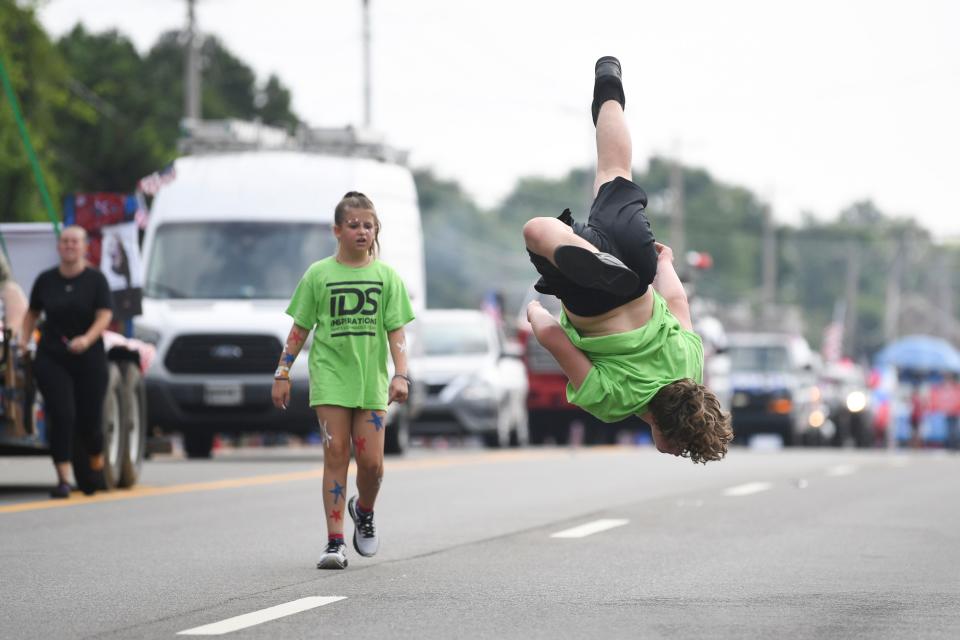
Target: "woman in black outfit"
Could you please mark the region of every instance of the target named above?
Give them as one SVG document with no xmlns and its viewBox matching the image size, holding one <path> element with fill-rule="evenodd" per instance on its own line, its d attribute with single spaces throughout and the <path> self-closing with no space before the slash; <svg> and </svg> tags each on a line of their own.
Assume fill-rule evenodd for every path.
<svg viewBox="0 0 960 640">
<path fill-rule="evenodd" d="M 104 442 L 101 426 L 103 405 L 108 381 L 107 361 L 101 335 L 112 319 L 112 303 L 108 283 L 101 272 L 88 266 L 86 261 L 87 237 L 82 227 L 72 226 L 63 230 L 58 241 L 59 265 L 39 275 L 33 286 L 23 325 L 24 343 L 31 338 L 41 311 L 46 314 L 34 364 L 34 377 L 44 401 L 50 447 L 59 482 L 51 492 L 53 498 L 67 498 L 70 492 L 71 450 L 75 433 L 83 438 L 90 456 L 91 485 L 104 490 Z"/>
</svg>

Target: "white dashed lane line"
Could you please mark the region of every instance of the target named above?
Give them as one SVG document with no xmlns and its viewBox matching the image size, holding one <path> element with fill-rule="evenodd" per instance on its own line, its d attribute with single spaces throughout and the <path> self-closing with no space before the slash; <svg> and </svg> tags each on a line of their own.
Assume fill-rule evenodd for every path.
<svg viewBox="0 0 960 640">
<path fill-rule="evenodd" d="M 838 465 L 828 469 L 825 474 L 830 477 L 836 477 L 852 475 L 857 471 L 857 467 L 850 465 Z"/>
<path fill-rule="evenodd" d="M 626 519 L 600 519 L 552 534 L 550 537 L 555 538 L 581 538 L 627 524 L 630 521 Z"/>
<path fill-rule="evenodd" d="M 307 597 L 246 614 L 240 615 L 217 622 L 181 631 L 176 635 L 221 635 L 312 609 L 345 599 L 345 597 L 333 596 L 321 597 Z"/>
<path fill-rule="evenodd" d="M 753 482 L 731 487 L 723 491 L 723 496 L 734 497 L 739 497 L 762 492 L 771 489 L 773 485 L 769 482 Z"/>
</svg>

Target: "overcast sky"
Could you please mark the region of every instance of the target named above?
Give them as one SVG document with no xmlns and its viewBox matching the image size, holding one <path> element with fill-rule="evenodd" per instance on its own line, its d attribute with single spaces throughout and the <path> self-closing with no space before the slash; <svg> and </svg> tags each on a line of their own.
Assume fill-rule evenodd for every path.
<svg viewBox="0 0 960 640">
<path fill-rule="evenodd" d="M 829 219 L 854 200 L 872 198 L 887 213 L 914 217 L 939 237 L 960 237 L 958 154 L 960 150 L 960 2 L 911 0 L 758 0 L 584 1 L 570 3 L 516 0 L 370 0 L 373 41 L 373 122 L 394 144 L 411 150 L 414 166 L 432 167 L 439 176 L 457 179 L 482 205 L 496 204 L 522 175 L 556 176 L 594 161 L 589 109 L 593 64 L 599 55 L 614 54 L 623 61 L 628 117 L 634 137 L 635 166 L 643 168 L 651 154 L 673 154 L 723 180 L 747 187 L 772 203 L 778 220 L 797 221 L 801 210 Z M 295 112 L 312 125 L 336 126 L 363 121 L 361 0 L 198 0 L 198 26 L 220 38 L 264 79 L 273 72 L 293 91 Z M 91 30 L 119 29 L 145 52 L 162 32 L 185 24 L 186 0 L 49 0 L 39 12 L 43 25 L 58 36 L 81 20 Z"/>
</svg>

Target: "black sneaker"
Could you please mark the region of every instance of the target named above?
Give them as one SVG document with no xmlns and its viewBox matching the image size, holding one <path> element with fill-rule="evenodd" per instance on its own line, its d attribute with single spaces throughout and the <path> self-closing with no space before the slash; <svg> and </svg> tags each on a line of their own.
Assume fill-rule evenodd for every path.
<svg viewBox="0 0 960 640">
<path fill-rule="evenodd" d="M 380 541 L 375 528 L 373 512 L 361 512 L 356 508 L 357 500 L 357 496 L 353 496 L 348 502 L 347 508 L 350 516 L 354 522 L 355 528 L 353 539 L 353 545 L 356 551 L 361 555 L 366 557 L 370 557 L 376 554 L 379 548 Z"/>
<path fill-rule="evenodd" d="M 71 487 L 68 483 L 64 482 L 60 482 L 57 486 L 50 491 L 50 497 L 56 499 L 64 499 L 69 498 L 71 491 Z"/>
<path fill-rule="evenodd" d="M 88 476 L 88 482 L 86 486 L 82 488 L 84 494 L 89 496 L 94 494 L 98 491 L 107 491 L 108 489 L 104 469 L 96 470 L 91 469 Z"/>
<path fill-rule="evenodd" d="M 348 561 L 345 555 L 346 544 L 341 541 L 329 541 L 317 564 L 317 569 L 344 569 L 348 566 Z"/>
<path fill-rule="evenodd" d="M 613 56 L 604 56 L 597 61 L 595 67 L 595 81 L 592 106 L 592 115 L 594 124 L 596 126 L 600 109 L 603 103 L 609 100 L 615 100 L 623 107 L 625 107 L 625 96 L 623 91 L 620 62 Z"/>
<path fill-rule="evenodd" d="M 640 288 L 640 278 L 615 256 L 602 252 L 595 252 L 583 247 L 572 245 L 562 245 L 555 250 L 554 259 L 558 269 L 567 277 L 580 286 L 604 291 L 622 297 L 630 296 Z"/>
</svg>

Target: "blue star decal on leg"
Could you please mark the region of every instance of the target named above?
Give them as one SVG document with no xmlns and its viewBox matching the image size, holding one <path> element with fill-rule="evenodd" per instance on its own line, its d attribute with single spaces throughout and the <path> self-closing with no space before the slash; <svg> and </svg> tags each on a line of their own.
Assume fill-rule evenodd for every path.
<svg viewBox="0 0 960 640">
<path fill-rule="evenodd" d="M 337 504 L 340 498 L 344 496 L 344 486 L 335 480 L 334 483 L 334 488 L 328 491 L 334 495 L 334 503 Z"/>
<path fill-rule="evenodd" d="M 380 415 L 375 412 L 371 412 L 371 419 L 367 420 L 368 423 L 373 423 L 377 432 L 384 428 L 383 416 Z"/>
</svg>

